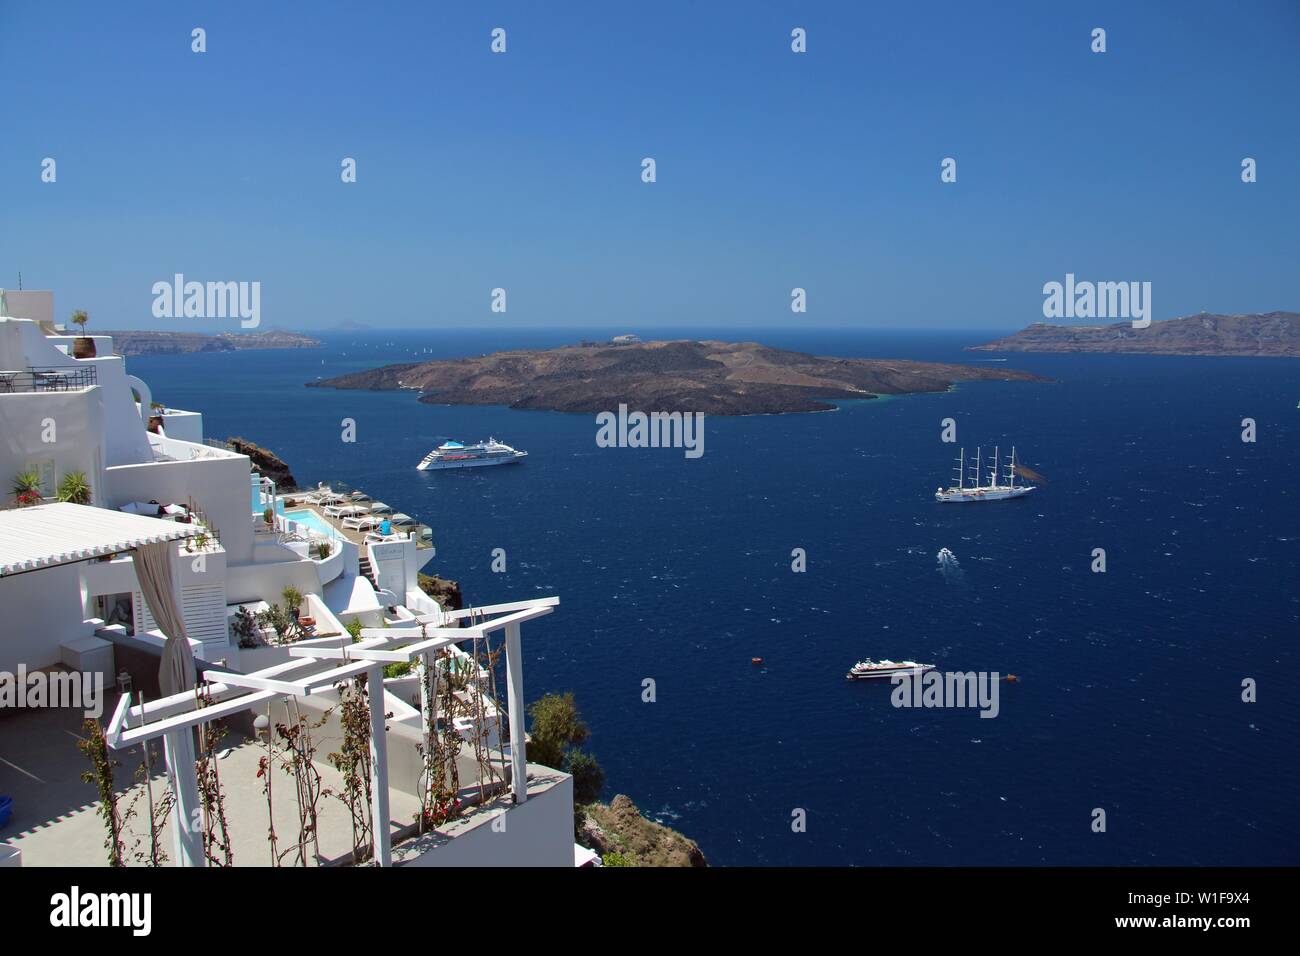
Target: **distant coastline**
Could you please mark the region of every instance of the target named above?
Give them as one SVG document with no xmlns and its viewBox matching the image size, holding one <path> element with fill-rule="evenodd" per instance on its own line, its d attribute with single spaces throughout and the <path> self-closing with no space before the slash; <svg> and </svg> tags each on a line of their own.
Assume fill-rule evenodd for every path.
<svg viewBox="0 0 1300 956">
<path fill-rule="evenodd" d="M 510 350 L 479 357 L 396 364 L 307 383 L 311 387 L 370 390 L 417 390 L 425 403 L 457 405 L 503 405 L 518 409 L 587 412 L 614 410 L 621 404 L 643 411 L 685 411 L 724 416 L 779 414 L 832 410 L 836 401 L 873 399 L 879 396 L 946 391 L 959 381 L 1043 381 L 1042 377 L 1013 369 L 902 360 L 832 358 L 772 348 L 755 343 L 678 340 L 611 345 L 581 344 L 541 350 Z"/>
<path fill-rule="evenodd" d="M 314 348 L 322 346 L 321 340 L 299 332 L 271 330 L 255 333 L 229 333 L 209 334 L 190 332 L 137 330 L 101 332 L 113 338 L 114 352 L 123 356 L 178 354 L 206 352 L 229 352 L 243 350 Z"/>
<path fill-rule="evenodd" d="M 1300 313 L 1275 311 L 1261 314 L 1229 315 L 1205 313 L 1154 322 L 1147 328 L 1134 328 L 1130 321 L 1101 326 L 1033 324 L 1021 331 L 989 343 L 968 347 L 976 351 L 1130 353 L 1175 355 L 1300 357 Z"/>
</svg>

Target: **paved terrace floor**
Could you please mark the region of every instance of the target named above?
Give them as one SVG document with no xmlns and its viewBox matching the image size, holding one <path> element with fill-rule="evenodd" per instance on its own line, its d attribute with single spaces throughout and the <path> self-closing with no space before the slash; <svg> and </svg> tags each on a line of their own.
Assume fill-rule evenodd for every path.
<svg viewBox="0 0 1300 956">
<path fill-rule="evenodd" d="M 97 812 L 97 790 L 79 777 L 90 765 L 76 745 L 82 737 L 83 715 L 75 709 L 13 711 L 0 715 L 0 792 L 13 797 L 13 818 L 0 832 L 0 839 L 21 849 L 24 866 L 107 866 L 106 829 Z M 265 747 L 231 732 L 220 744 L 219 769 L 235 865 L 271 866 L 267 802 L 257 771 Z M 144 784 L 135 782 L 133 775 L 144 759 L 141 746 L 109 753 L 122 764 L 115 772 L 122 814 L 135 798 L 136 812 L 123 837 L 129 865 L 144 865 L 130 857 L 134 851 L 149 852 L 147 799 Z M 318 804 L 320 854 L 325 863 L 350 853 L 352 837 L 349 811 L 337 797 L 322 797 Z M 273 778 L 274 818 L 279 850 L 288 850 L 297 839 L 299 821 L 292 776 L 278 770 Z M 389 788 L 393 832 L 415 820 L 419 803 L 413 795 Z M 343 780 L 325 758 L 339 741 L 319 739 L 315 765 L 321 775 L 323 788 L 341 792 Z M 154 774 L 152 783 L 155 800 L 168 792 L 161 743 L 152 746 Z M 160 843 L 174 865 L 170 823 Z M 116 694 L 106 693 L 106 715 L 116 706 Z"/>
</svg>

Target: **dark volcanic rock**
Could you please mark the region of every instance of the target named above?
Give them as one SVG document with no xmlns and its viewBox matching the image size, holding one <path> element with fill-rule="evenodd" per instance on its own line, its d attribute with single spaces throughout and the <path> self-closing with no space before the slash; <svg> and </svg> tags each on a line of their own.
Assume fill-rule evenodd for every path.
<svg viewBox="0 0 1300 956">
<path fill-rule="evenodd" d="M 278 492 L 296 489 L 298 485 L 287 464 L 272 452 L 240 437 L 227 438 L 227 445 L 236 453 L 246 455 L 250 458 L 253 470 L 275 482 Z"/>
<path fill-rule="evenodd" d="M 431 575 L 418 573 L 418 585 L 423 592 L 435 600 L 444 611 L 458 610 L 463 607 L 463 596 L 458 582 Z"/>
<path fill-rule="evenodd" d="M 1300 314 L 1288 312 L 1228 316 L 1207 313 L 1154 322 L 1146 329 L 1134 329 L 1130 321 L 1105 325 L 1058 325 L 1036 323 L 1011 336 L 969 349 L 985 351 L 1138 353 L 1182 355 L 1265 356 L 1300 357 Z"/>
<path fill-rule="evenodd" d="M 315 382 L 309 386 L 375 390 L 410 389 L 421 391 L 421 402 L 474 405 L 500 404 L 515 408 L 577 412 L 615 411 L 621 402 L 632 410 L 700 412 L 715 415 L 767 414 L 829 410 L 833 399 L 870 399 L 877 395 L 945 391 L 956 382 L 976 380 L 1043 380 L 1036 375 L 1009 369 L 896 360 L 828 358 L 769 348 L 758 344 L 679 340 L 612 346 L 571 346 L 542 351 L 516 350 L 481 357 L 392 365 Z"/>
</svg>

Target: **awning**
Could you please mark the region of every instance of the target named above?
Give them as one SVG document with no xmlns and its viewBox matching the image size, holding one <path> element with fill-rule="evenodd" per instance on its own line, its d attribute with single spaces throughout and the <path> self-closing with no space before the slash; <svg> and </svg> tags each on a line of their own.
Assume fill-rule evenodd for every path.
<svg viewBox="0 0 1300 956">
<path fill-rule="evenodd" d="M 139 545 L 194 536 L 202 530 L 198 526 L 89 506 L 69 503 L 56 503 L 0 511 L 0 576 L 81 561 L 132 549 Z"/>
</svg>

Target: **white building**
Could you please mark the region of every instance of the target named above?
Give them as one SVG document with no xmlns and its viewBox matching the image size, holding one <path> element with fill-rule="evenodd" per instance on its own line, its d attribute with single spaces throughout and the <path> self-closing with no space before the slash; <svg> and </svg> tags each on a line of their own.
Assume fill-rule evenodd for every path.
<svg viewBox="0 0 1300 956">
<path fill-rule="evenodd" d="M 137 572 L 134 548 L 173 537 L 173 596 L 200 671 L 206 671 L 230 714 L 299 705 L 323 711 L 338 699 L 332 684 L 317 679 L 368 648 L 394 661 L 427 662 L 431 653 L 465 656 L 456 626 L 489 644 L 495 635 L 510 646 L 510 740 L 524 740 L 518 623 L 548 613 L 556 602 L 525 602 L 492 608 L 504 618 L 447 614 L 418 587 L 418 573 L 435 553 L 417 529 L 361 526 L 351 535 L 285 516 L 285 496 L 250 469 L 250 459 L 204 439 L 201 414 L 160 405 L 145 382 L 130 374 L 108 336 L 93 336 L 94 357 L 74 357 L 75 339 L 51 326 L 52 302 L 28 292 L 20 304 L 36 318 L 7 316 L 16 301 L 10 292 L 8 310 L 0 309 L 0 480 L 11 486 L 30 474 L 35 503 L 23 508 L 7 493 L 0 514 L 0 675 L 41 670 L 96 670 L 114 698 L 118 675 L 127 672 L 133 690 L 151 689 L 146 703 L 128 693 L 120 699 L 110 734 L 116 746 L 160 737 L 177 746 L 204 717 L 181 729 L 153 727 L 152 718 L 184 722 L 185 701 L 158 699 L 157 660 L 167 636 L 157 629 Z M 506 805 L 487 813 L 491 795 L 483 788 L 475 805 L 443 833 L 427 833 L 410 844 L 375 856 L 408 865 L 499 863 L 572 865 L 572 782 L 565 774 L 526 764 L 522 752 L 502 743 L 496 702 L 489 703 L 490 741 L 510 782 Z M 420 681 L 411 677 L 384 682 L 390 719 L 377 763 L 396 769 L 376 790 L 376 818 L 421 786 L 407 749 L 421 742 Z M 0 828 L 0 839 L 23 850 L 25 865 L 80 861 L 72 846 L 53 843 L 60 829 L 39 818 L 42 793 L 21 777 L 11 782 L 0 764 L 0 794 L 13 792 L 18 837 Z M 282 602 L 286 587 L 302 593 L 301 619 L 313 622 L 314 635 L 290 646 L 274 640 L 240 648 L 229 623 L 239 606 L 260 609 Z M 508 812 L 517 835 L 510 840 L 489 840 L 474 817 Z M 61 489 L 81 482 L 90 492 L 81 504 L 56 503 Z M 0 740 L 35 714 L 8 714 L 0 707 Z M 188 773 L 183 760 L 171 768 L 173 790 L 188 790 Z M 372 659 L 343 675 L 372 674 L 382 681 L 383 662 Z M 179 839 L 172 861 L 194 863 L 192 848 Z M 369 631 L 354 645 L 345 629 L 353 620 Z M 323 512 L 330 500 L 319 491 L 304 497 Z M 75 773 L 85 766 L 74 749 L 67 766 Z M 443 638 L 403 653 L 440 629 Z M 535 784 L 539 800 L 520 816 Z M 25 769 L 27 778 L 46 780 L 48 776 Z"/>
</svg>

